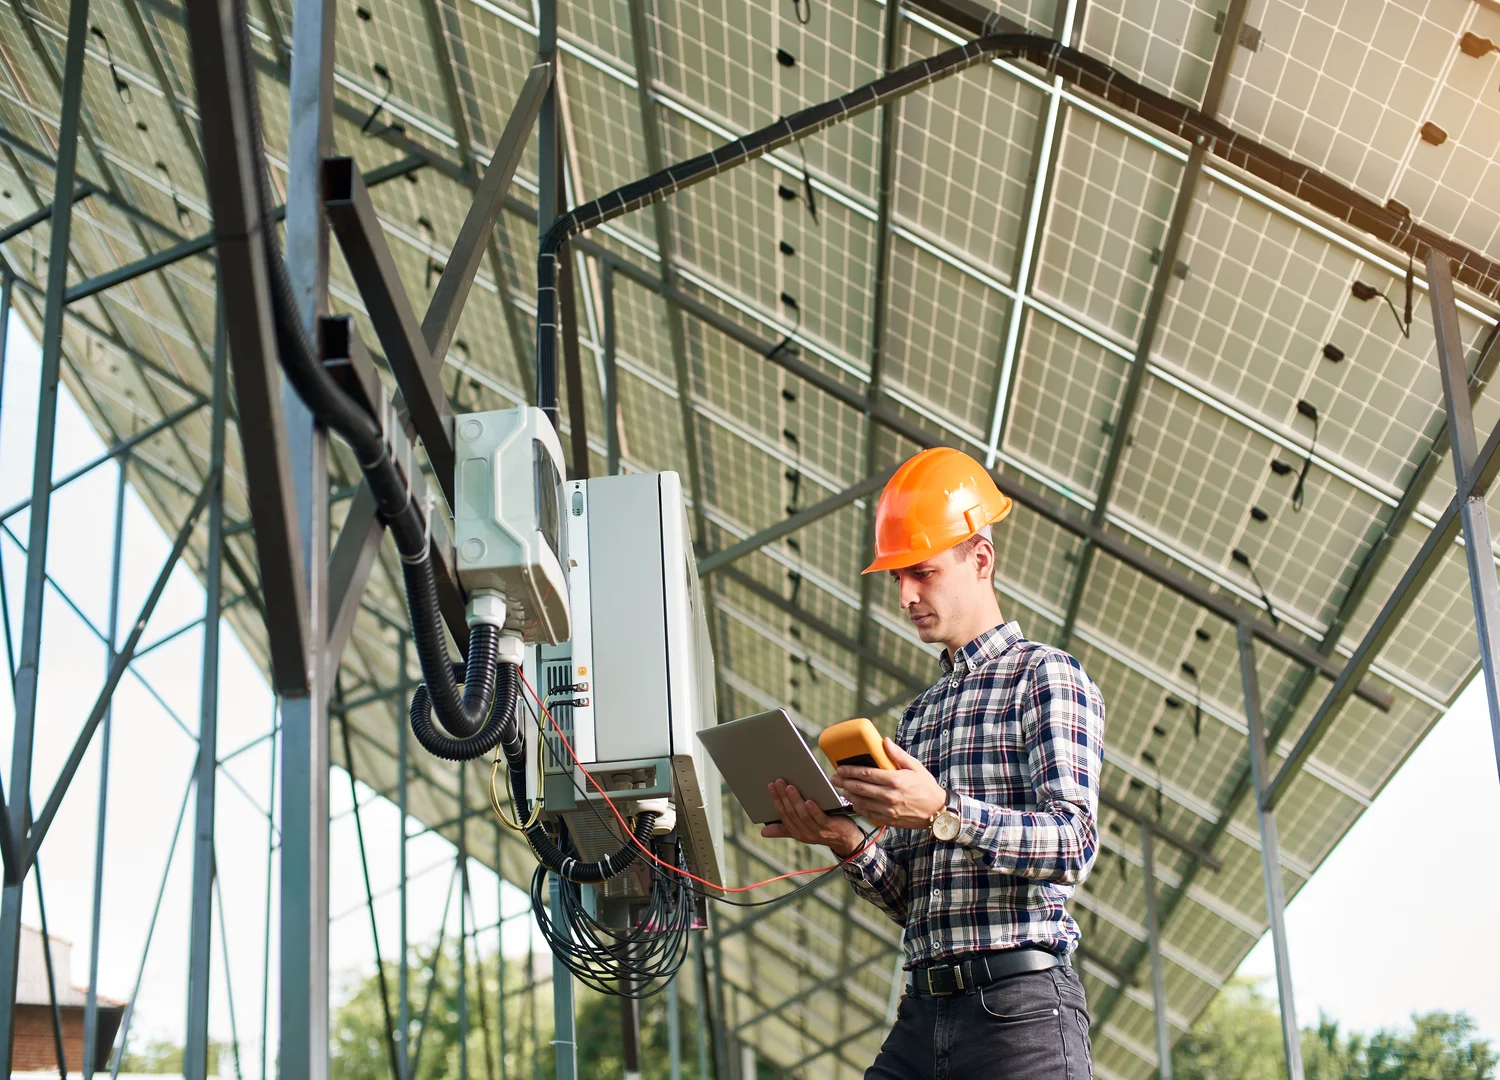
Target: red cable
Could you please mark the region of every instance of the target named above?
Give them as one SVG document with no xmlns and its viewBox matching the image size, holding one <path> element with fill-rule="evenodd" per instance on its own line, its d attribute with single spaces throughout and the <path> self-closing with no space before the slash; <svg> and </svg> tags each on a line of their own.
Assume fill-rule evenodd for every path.
<svg viewBox="0 0 1500 1080">
<path fill-rule="evenodd" d="M 843 866 L 863 852 L 887 830 L 882 826 L 849 855 L 838 863 L 822 867 L 788 872 L 747 886 L 729 887 L 713 883 L 659 858 L 642 843 L 608 795 L 578 759 L 565 735 L 547 708 L 530 685 L 523 672 L 518 672 L 526 690 L 553 728 L 574 763 L 598 792 L 620 823 L 625 834 L 634 845 L 651 860 L 666 869 L 713 889 L 728 893 L 746 892 L 782 880 L 798 876 L 824 873 Z"/>
</svg>

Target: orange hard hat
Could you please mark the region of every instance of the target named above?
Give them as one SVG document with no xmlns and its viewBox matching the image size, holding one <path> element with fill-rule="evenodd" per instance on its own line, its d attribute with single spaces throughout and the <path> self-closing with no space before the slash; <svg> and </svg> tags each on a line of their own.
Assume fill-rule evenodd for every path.
<svg viewBox="0 0 1500 1080">
<path fill-rule="evenodd" d="M 1007 516 L 1013 502 L 1000 492 L 988 472 L 972 457 L 948 446 L 923 450 L 901 465 L 884 487 L 875 512 L 876 558 L 862 573 L 905 568 L 924 561 L 968 539 Z"/>
</svg>

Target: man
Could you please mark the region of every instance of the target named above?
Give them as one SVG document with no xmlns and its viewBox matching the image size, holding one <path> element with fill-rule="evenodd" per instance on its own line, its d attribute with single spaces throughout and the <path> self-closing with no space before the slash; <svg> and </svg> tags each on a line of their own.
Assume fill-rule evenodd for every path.
<svg viewBox="0 0 1500 1080">
<path fill-rule="evenodd" d="M 876 513 L 876 559 L 865 572 L 888 571 L 899 587 L 900 603 L 923 641 L 943 644 L 942 677 L 906 709 L 895 737 L 883 742 L 896 770 L 840 766 L 836 780 L 858 813 L 889 829 L 879 843 L 869 845 L 850 817 L 828 815 L 782 780 L 770 786 L 781 820 L 762 833 L 828 847 L 841 859 L 854 890 L 903 926 L 907 982 L 895 1023 L 865 1080 L 1085 1080 L 1093 1076 L 1083 985 L 1067 961 L 1081 934 L 1063 905 L 1088 872 L 1097 852 L 1097 791 L 1102 762 L 1104 706 L 1098 690 L 1073 656 L 1028 640 L 1000 615 L 993 582 L 996 559 L 990 531 L 1012 508 L 980 464 L 956 450 L 935 447 L 903 463 L 883 491 Z"/>
</svg>

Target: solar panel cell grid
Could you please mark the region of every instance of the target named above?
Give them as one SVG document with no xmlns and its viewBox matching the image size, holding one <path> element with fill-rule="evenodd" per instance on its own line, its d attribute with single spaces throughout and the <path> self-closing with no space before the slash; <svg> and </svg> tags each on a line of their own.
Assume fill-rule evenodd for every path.
<svg viewBox="0 0 1500 1080">
<path fill-rule="evenodd" d="M 1182 168 L 1177 163 L 1078 109 L 1067 111 L 1059 143 L 1052 201 L 1036 273 L 1035 290 L 1103 329 L 1131 341 L 1138 330 L 1152 278 L 1152 253 L 1160 249 Z"/>
</svg>

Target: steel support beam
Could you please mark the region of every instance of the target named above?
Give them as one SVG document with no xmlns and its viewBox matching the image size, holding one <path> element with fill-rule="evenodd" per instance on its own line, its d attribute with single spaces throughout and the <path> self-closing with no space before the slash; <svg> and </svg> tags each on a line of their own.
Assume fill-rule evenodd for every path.
<svg viewBox="0 0 1500 1080">
<path fill-rule="evenodd" d="M 35 859 L 86 752 L 93 735 L 111 704 L 114 691 L 132 661 L 144 631 L 190 538 L 212 495 L 213 485 L 211 480 L 199 494 L 179 530 L 157 577 L 110 668 L 103 685 L 75 740 L 74 744 L 57 777 L 47 800 L 28 833 L 21 834 L 26 840 L 24 862 L 29 863 Z"/>
<path fill-rule="evenodd" d="M 327 621 L 328 493 L 327 434 L 289 384 L 284 381 L 285 438 L 296 495 L 299 557 L 306 576 L 282 581 L 262 579 L 267 594 L 283 589 L 306 596 L 305 620 L 301 627 L 307 690 L 285 696 L 282 705 L 283 762 L 281 832 L 280 1069 L 283 1080 L 326 1080 L 329 1071 L 328 848 L 329 745 L 328 673 L 323 662 Z M 335 21 L 337 6 L 332 0 L 302 0 L 293 11 L 286 233 L 288 270 L 303 330 L 313 342 L 328 304 L 329 232 L 322 199 L 323 162 L 331 152 Z"/>
<path fill-rule="evenodd" d="M 573 977 L 564 963 L 554 955 L 552 964 L 553 974 L 552 982 L 553 992 L 555 1067 L 556 1080 L 577 1080 L 577 1056 Z M 549 875 L 551 917 L 555 926 L 564 927 L 568 924 L 561 909 L 560 880 L 554 875 Z"/>
<path fill-rule="evenodd" d="M 59 383 L 61 375 L 64 299 L 66 289 L 85 50 L 88 32 L 89 0 L 71 0 L 60 111 L 59 154 L 56 170 L 46 303 L 41 347 L 42 355 L 32 482 L 32 508 L 28 541 L 20 657 L 14 684 L 14 709 L 9 804 L 4 808 L 14 861 L 7 867 L 0 902 L 0 977 L 5 983 L 0 995 L 0 1062 L 10 1065 L 14 1046 L 16 1014 L 14 1006 L 21 939 L 23 888 L 28 858 L 20 853 L 28 833 L 32 762 L 37 703 L 48 540 Z"/>
<path fill-rule="evenodd" d="M 872 647 L 862 645 L 830 624 L 783 597 L 775 590 L 731 567 L 724 567 L 721 572 L 735 583 L 789 616 L 797 620 L 838 646 L 864 659 L 891 677 L 903 681 L 917 694 L 926 689 L 928 684 L 907 673 Z"/>
<path fill-rule="evenodd" d="M 1142 829 L 1196 860 L 1215 872 L 1222 870 L 1222 864 L 1208 850 L 1140 813 L 1125 803 L 1106 792 L 1100 791 L 1100 805 L 1136 824 Z"/>
<path fill-rule="evenodd" d="M 451 508 L 453 504 L 454 453 L 451 409 L 441 383 L 440 372 L 399 275 L 384 232 L 364 183 L 350 158 L 332 158 L 320 163 L 322 200 L 343 253 L 381 343 L 388 364 L 402 394 L 403 403 L 431 461 L 434 477 Z"/>
<path fill-rule="evenodd" d="M 700 578 L 704 577 L 839 510 L 881 489 L 895 471 L 893 467 L 877 472 L 854 485 L 792 515 L 732 546 L 709 554 L 698 562 L 698 571 Z"/>
<path fill-rule="evenodd" d="M 1426 431 L 1429 446 L 1399 503 L 1386 521 L 1375 530 L 1353 579 L 1316 650 L 1330 656 L 1384 566 L 1442 464 L 1447 429 L 1446 420 L 1440 414 Z M 1268 746 L 1278 745 L 1286 729 L 1319 677 L 1316 672 L 1306 668 L 1275 720 L 1267 725 Z M 1500 326 L 1491 330 L 1468 383 L 1468 398 L 1473 404 L 1500 367 Z M 1204 841 L 1204 847 L 1212 848 L 1245 799 L 1252 794 L 1251 769 L 1247 761 L 1225 804 L 1219 823 Z M 1163 899 L 1161 917 L 1164 924 L 1190 888 L 1202 863 L 1196 862 L 1187 868 L 1178 886 Z M 1106 998 L 1095 1011 L 1102 1021 L 1108 1018 L 1113 1002 Z M 1127 963 L 1138 964 L 1141 953 L 1135 950 Z"/>
<path fill-rule="evenodd" d="M 387 328 L 413 357 L 422 376 L 398 398 L 398 413 L 406 421 L 408 439 L 418 433 L 414 418 L 405 404 L 407 392 L 419 395 L 434 388 L 444 409 L 447 403 L 441 389 L 441 364 L 456 330 L 485 250 L 492 243 L 496 222 L 531 133 L 544 91 L 551 85 L 551 64 L 534 65 L 476 193 L 421 323 L 420 338 L 425 348 L 418 351 L 411 337 L 411 324 L 398 317 Z M 373 493 L 362 480 L 329 563 L 330 609 L 327 648 L 328 669 L 335 670 L 354 624 L 384 528 L 376 513 Z M 462 650 L 467 648 L 467 627 L 462 618 L 463 596 L 455 578 L 441 571 L 449 561 L 436 549 L 434 553 L 445 616 Z M 357 186 L 339 170 L 339 184 L 350 190 L 350 228 L 379 229 L 372 207 L 366 215 L 353 197 Z M 388 278 L 379 272 L 377 257 L 376 279 L 383 293 L 406 296 L 398 278 Z M 450 506 L 452 493 L 451 465 L 445 476 L 431 457 Z M 353 243 L 377 250 L 384 242 L 352 236 Z M 450 418 L 446 451 L 440 446 L 438 457 L 452 457 Z M 417 411 L 431 419 L 436 409 L 424 405 Z"/>
<path fill-rule="evenodd" d="M 1353 654 L 1335 676 L 1334 683 L 1273 780 L 1259 790 L 1261 806 L 1274 807 L 1293 778 L 1327 732 L 1337 712 L 1377 656 L 1427 582 L 1441 564 L 1441 556 L 1450 550 L 1461 526 L 1462 512 L 1471 498 L 1485 496 L 1500 469 L 1500 424 L 1475 455 L 1473 467 L 1459 483 L 1455 494 Z"/>
<path fill-rule="evenodd" d="M 1448 259 L 1430 251 L 1427 258 L 1427 273 L 1449 438 L 1456 484 L 1461 485 L 1477 464 L 1478 450 L 1472 411 L 1466 388 L 1468 384 L 1464 350 Z M 1470 493 L 1462 502 L 1460 513 L 1487 700 L 1498 769 L 1500 765 L 1500 677 L 1500 587 L 1492 554 L 1493 540 L 1484 493 Z"/>
<path fill-rule="evenodd" d="M 1140 841 L 1143 870 L 1146 918 L 1157 1046 L 1159 1080 L 1172 1080 L 1171 1053 L 1171 1040 L 1161 947 L 1161 933 L 1158 919 L 1156 882 L 1153 846 L 1154 833 L 1144 822 L 1140 827 Z"/>
<path fill-rule="evenodd" d="M 1111 421 L 1112 429 L 1089 520 L 1098 527 L 1105 524 L 1118 470 L 1129 441 L 1140 393 L 1147 376 L 1151 352 L 1176 268 L 1189 217 L 1206 158 L 1205 140 L 1200 137 L 1190 148 L 1161 247 L 1159 259 L 1120 404 Z M 1201 110 L 1207 117 L 1216 115 L 1249 0 L 1230 0 L 1223 30 L 1215 54 Z M 1058 646 L 1066 649 L 1072 636 L 1090 576 L 1094 555 L 1094 546 L 1086 541 L 1079 555 L 1059 637 Z"/>
<path fill-rule="evenodd" d="M 422 334 L 435 365 L 439 368 L 453 337 L 483 256 L 489 245 L 515 173 L 529 143 L 543 99 L 553 84 L 553 64 L 539 61 L 530 70 L 488 166 L 483 175 L 422 322 Z M 460 122 L 464 114 L 455 88 L 450 108 Z M 504 278 L 497 278 L 502 304 L 509 308 Z M 435 8 L 437 0 L 423 0 L 426 7 Z M 445 69 L 451 79 L 451 57 Z"/>
<path fill-rule="evenodd" d="M 1016 298 L 1023 298 L 1031 292 L 1042 234 L 1041 226 L 1055 177 L 1057 156 L 1053 152 L 1062 120 L 1061 102 L 1058 93 L 1048 93 L 1045 114 L 1037 128 L 1033 142 L 1025 205 L 1028 211 L 1026 225 L 1012 264 L 1011 281 Z M 997 368 L 996 389 L 987 427 L 989 435 L 986 445 L 986 468 L 993 468 L 998 448 L 1003 441 L 1015 366 L 1028 305 L 1021 299 L 1012 302 Z M 1074 17 L 1079 0 L 1060 0 L 1054 11 L 1053 37 L 1071 46 L 1078 34 Z M 1054 88 L 1061 85 L 1061 78 L 1054 78 Z"/>
<path fill-rule="evenodd" d="M 411 1075 L 409 1068 L 410 1012 L 409 988 L 408 901 L 408 848 L 409 728 L 397 711 L 396 722 L 398 733 L 398 796 L 397 801 L 399 816 L 398 862 L 400 898 L 399 908 L 398 1017 L 396 1040 L 399 1063 L 397 1073 L 398 1080 L 407 1080 Z M 407 673 L 408 637 L 402 634 L 399 653 L 399 681 L 406 682 Z"/>
<path fill-rule="evenodd" d="M 205 599 L 195 791 L 196 795 L 189 944 L 188 999 L 183 1067 L 185 1080 L 206 1080 L 208 1073 L 208 1036 L 212 926 L 212 895 L 215 878 L 214 846 L 216 801 L 219 667 L 222 586 L 221 561 L 224 521 L 223 484 L 227 414 L 228 346 L 221 304 L 216 331 L 209 475 L 210 494 L 205 567 Z"/>
<path fill-rule="evenodd" d="M 97 806 L 94 873 L 91 912 L 90 950 L 84 1021 L 83 1071 L 85 1080 L 92 1080 L 98 1035 L 98 974 L 102 916 L 104 868 L 108 814 L 108 785 L 111 763 L 112 707 L 105 712 L 102 722 L 99 793 Z M 122 461 L 117 471 L 109 609 L 106 646 L 106 673 L 114 661 L 118 625 L 126 481 L 126 462 Z"/>
<path fill-rule="evenodd" d="M 871 410 L 864 426 L 864 472 L 868 476 L 876 472 L 879 459 L 880 429 L 872 409 L 882 403 L 886 353 L 885 344 L 889 316 L 892 245 L 892 212 L 896 182 L 899 132 L 899 101 L 891 101 L 881 107 L 880 157 L 878 171 L 876 238 L 869 377 L 867 396 Z M 900 67 L 903 22 L 903 0 L 887 0 L 883 16 L 883 74 L 888 74 Z M 862 648 L 870 645 L 870 611 L 878 576 L 866 574 L 860 576 L 857 639 Z M 870 670 L 862 654 L 857 663 L 853 711 L 857 713 L 866 706 Z M 865 507 L 863 526 L 863 552 L 873 552 L 875 544 L 875 501 Z M 842 1034 L 843 1012 L 840 1008 L 840 1034 Z"/>
<path fill-rule="evenodd" d="M 1279 856 L 1279 840 L 1274 810 L 1262 800 L 1257 800 L 1263 873 L 1273 949 L 1283 1040 L 1289 1080 L 1305 1080 L 1284 919 L 1285 895 Z M 1254 641 L 1248 627 L 1241 623 L 1237 632 L 1249 736 L 1252 782 L 1257 792 L 1263 791 L 1268 774 L 1265 735 L 1262 719 Z"/>
<path fill-rule="evenodd" d="M 67 302 L 71 304 L 150 273 L 165 269 L 193 256 L 209 253 L 217 244 L 216 234 L 210 231 L 78 283 L 68 289 Z M 417 171 L 427 164 L 426 158 L 410 155 L 391 164 L 374 169 L 364 174 L 364 183 L 370 188 Z M 273 212 L 272 221 L 279 222 L 285 219 L 286 209 L 283 204 Z"/>
<path fill-rule="evenodd" d="M 1107 520 L 1109 503 L 1133 423 L 1137 404 L 1148 373 L 1150 353 L 1165 306 L 1196 189 L 1206 155 L 1201 142 L 1191 147 L 1162 246 L 1162 253 L 1142 321 L 1140 334 L 1120 403 L 1111 421 L 1112 428 L 1089 522 L 1102 530 Z M 1088 583 L 1095 553 L 1094 545 L 1085 541 L 1074 570 L 1073 581 L 1058 639 L 1059 648 L 1066 648 L 1069 644 Z M 1235 0 L 1242 6 L 1247 0 Z"/>
<path fill-rule="evenodd" d="M 250 113 L 243 91 L 251 74 L 241 70 L 236 33 L 236 5 L 228 0 L 189 6 L 188 23 L 200 115 L 217 117 L 216 123 L 203 125 L 209 197 L 215 223 L 220 288 L 233 356 L 233 375 L 248 494 L 263 593 L 273 684 L 280 695 L 305 695 L 309 687 L 308 655 L 310 642 L 301 529 L 281 396 L 281 382 L 274 335 L 264 237 L 273 224 L 262 220 L 256 192 L 256 170 L 262 167 L 258 148 L 250 146 Z M 311 67 L 319 57 L 316 38 L 310 41 L 304 63 Z"/>
<path fill-rule="evenodd" d="M 1204 588 L 1112 532 L 1096 526 L 1010 476 L 992 471 L 991 475 L 1000 490 L 1020 506 L 1079 537 L 1153 581 L 1233 625 L 1250 618 L 1231 598 Z M 949 445 L 951 441 L 885 405 L 870 408 L 859 390 L 783 349 L 768 359 L 829 396 L 863 413 L 867 408 L 885 428 L 923 447 Z M 615 270 L 664 297 L 673 305 L 765 356 L 774 344 L 679 289 L 666 287 L 653 273 L 616 258 Z M 1304 643 L 1300 638 L 1255 618 L 1249 622 L 1256 637 L 1287 657 L 1334 679 L 1343 666 Z M 1355 691 L 1361 699 L 1383 710 L 1389 710 L 1393 700 L 1389 692 L 1361 681 Z M 606 250 L 580 237 L 572 243 L 607 256 Z"/>
<path fill-rule="evenodd" d="M 56 201 L 41 207 L 0 230 L 0 245 L 28 232 L 38 225 L 50 220 L 57 205 Z M 75 187 L 72 202 L 77 202 L 98 192 L 91 184 L 84 183 Z"/>
<path fill-rule="evenodd" d="M 600 274 L 602 300 L 602 347 L 605 378 L 603 391 L 605 418 L 606 448 L 606 475 L 616 475 L 620 470 L 620 447 L 618 379 L 616 335 L 615 281 L 613 263 L 607 260 L 602 262 Z M 698 570 L 701 579 L 705 572 L 701 561 Z"/>
<path fill-rule="evenodd" d="M 205 400 L 200 400 L 172 413 L 128 438 L 118 442 L 101 454 L 52 482 L 50 490 L 54 493 L 106 462 L 121 457 L 126 457 L 135 447 L 177 424 L 209 403 Z M 0 521 L 5 521 L 30 507 L 32 500 L 28 497 L 0 512 Z"/>
<path fill-rule="evenodd" d="M 696 394 L 688 355 L 687 332 L 682 310 L 668 302 L 665 312 L 669 337 L 689 487 L 693 503 L 693 524 L 700 555 L 711 547 L 706 492 L 696 419 L 692 404 Z M 652 92 L 655 81 L 655 58 L 644 0 L 628 0 L 632 54 L 636 77 L 636 101 L 648 171 L 654 173 L 666 167 L 657 102 Z M 650 209 L 653 234 L 659 257 L 659 276 L 643 270 L 649 281 L 631 278 L 664 296 L 679 290 L 676 254 L 668 207 L 659 200 Z M 712 650 L 722 663 L 726 655 L 722 647 L 719 620 L 715 613 L 715 591 L 711 585 L 703 590 Z M 573 239 L 572 246 L 586 250 L 591 247 L 597 259 L 605 251 L 580 237 Z M 722 681 L 716 690 L 723 701 Z"/>
</svg>

